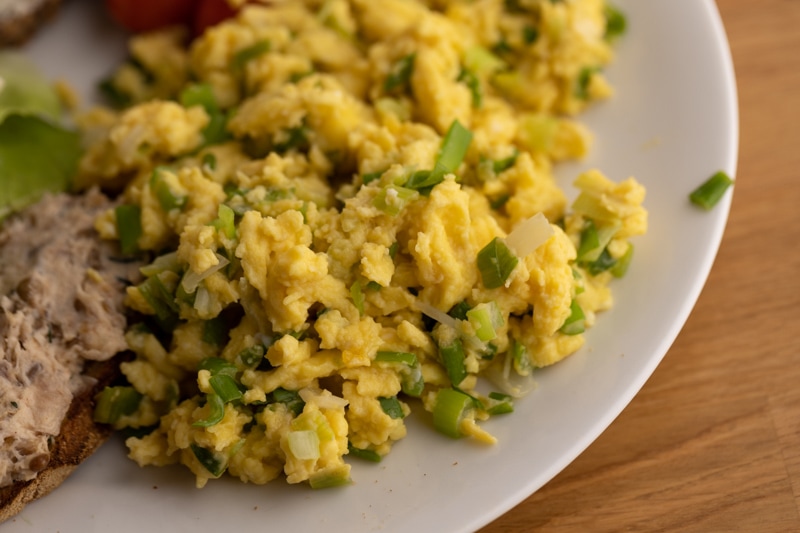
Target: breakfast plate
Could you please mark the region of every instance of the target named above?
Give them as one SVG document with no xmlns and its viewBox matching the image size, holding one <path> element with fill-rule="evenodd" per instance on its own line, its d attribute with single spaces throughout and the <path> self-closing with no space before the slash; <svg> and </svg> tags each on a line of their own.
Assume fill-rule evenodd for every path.
<svg viewBox="0 0 800 533">
<path fill-rule="evenodd" d="M 614 282 L 615 308 L 600 316 L 583 349 L 561 363 L 536 373 L 537 389 L 516 404 L 514 414 L 491 419 L 485 426 L 500 442 L 493 446 L 447 439 L 432 430 L 424 418 L 411 416 L 407 435 L 380 464 L 353 461 L 352 486 L 319 491 L 278 481 L 266 486 L 246 485 L 224 478 L 197 490 L 190 472 L 176 468 L 141 468 L 126 458 L 124 444 L 116 437 L 86 462 L 55 492 L 29 506 L 3 526 L 5 532 L 206 531 L 259 529 L 339 532 L 382 531 L 474 531 L 510 509 L 561 471 L 613 421 L 650 376 L 682 328 L 707 278 L 724 230 L 732 196 L 729 192 L 712 211 L 700 211 L 687 200 L 690 192 L 718 169 L 735 176 L 738 141 L 737 98 L 732 64 L 722 24 L 713 0 L 616 0 L 628 20 L 628 32 L 619 42 L 616 61 L 606 72 L 616 91 L 614 98 L 592 108 L 581 118 L 596 135 L 592 152 L 585 160 L 560 166 L 556 172 L 565 189 L 581 169 L 598 168 L 616 181 L 632 175 L 647 187 L 648 234 L 636 240 L 636 257 L 625 279 Z M 68 80 L 85 98 L 94 98 L 95 83 L 125 56 L 124 36 L 106 20 L 93 1 L 74 1 L 24 50 L 50 77 Z"/>
</svg>

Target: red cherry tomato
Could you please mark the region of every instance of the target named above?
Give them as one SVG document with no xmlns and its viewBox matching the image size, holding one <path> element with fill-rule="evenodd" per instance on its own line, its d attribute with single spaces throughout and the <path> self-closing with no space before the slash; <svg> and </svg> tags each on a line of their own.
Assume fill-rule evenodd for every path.
<svg viewBox="0 0 800 533">
<path fill-rule="evenodd" d="M 199 4 L 199 0 L 105 0 L 107 10 L 115 21 L 131 32 L 143 32 L 153 30 L 165 26 L 183 24 L 187 24 L 191 21 L 193 12 Z"/>
<path fill-rule="evenodd" d="M 195 36 L 201 35 L 207 28 L 234 16 L 237 12 L 224 0 L 199 0 L 193 15 L 192 28 Z"/>
</svg>

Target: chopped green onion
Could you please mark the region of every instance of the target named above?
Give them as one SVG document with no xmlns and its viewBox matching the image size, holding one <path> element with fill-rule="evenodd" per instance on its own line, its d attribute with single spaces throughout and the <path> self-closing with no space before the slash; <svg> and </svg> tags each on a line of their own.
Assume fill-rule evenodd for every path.
<svg viewBox="0 0 800 533">
<path fill-rule="evenodd" d="M 461 429 L 461 423 L 473 406 L 473 401 L 471 397 L 461 392 L 451 389 L 441 389 L 437 394 L 433 410 L 433 419 L 434 427 L 439 431 L 453 438 L 459 438 L 463 436 Z"/>
<path fill-rule="evenodd" d="M 481 351 L 481 358 L 489 360 L 493 359 L 496 354 L 497 354 L 498 348 L 496 344 L 490 342 L 485 345 Z"/>
<path fill-rule="evenodd" d="M 237 52 L 233 57 L 231 66 L 234 71 L 239 71 L 243 69 L 248 62 L 268 52 L 271 47 L 270 42 L 266 40 L 261 40 Z"/>
<path fill-rule="evenodd" d="M 350 292 L 351 298 L 360 315 L 364 316 L 365 310 L 364 304 L 365 302 L 365 298 L 360 281 L 356 280 L 350 287 Z"/>
<path fill-rule="evenodd" d="M 486 411 L 489 415 L 505 414 L 513 412 L 513 398 L 509 395 L 496 392 L 491 392 L 488 396 Z"/>
<path fill-rule="evenodd" d="M 237 367 L 225 359 L 218 357 L 208 357 L 203 359 L 198 366 L 198 370 L 208 370 L 213 375 L 227 375 L 234 378 L 238 371 Z"/>
<path fill-rule="evenodd" d="M 215 477 L 221 476 L 224 472 L 227 466 L 227 461 L 213 451 L 212 451 L 193 443 L 190 446 L 196 458 L 205 469 Z"/>
<path fill-rule="evenodd" d="M 115 208 L 115 215 L 121 251 L 124 255 L 131 255 L 139 251 L 138 240 L 142 233 L 141 216 L 141 209 L 138 205 L 123 204 Z"/>
<path fill-rule="evenodd" d="M 504 61 L 482 46 L 474 46 L 466 50 L 463 61 L 465 68 L 474 73 L 479 75 L 484 74 L 490 74 L 498 70 L 506 69 L 507 65 Z"/>
<path fill-rule="evenodd" d="M 245 366 L 254 367 L 258 365 L 265 356 L 266 350 L 263 344 L 257 344 L 240 351 L 237 355 L 237 359 L 241 361 Z"/>
<path fill-rule="evenodd" d="M 403 369 L 399 372 L 402 376 L 401 383 L 402 391 L 406 394 L 413 397 L 419 397 L 424 389 L 424 380 L 422 374 L 416 355 L 408 352 L 384 351 L 378 351 L 375 357 L 375 361 L 380 363 L 403 364 Z"/>
<path fill-rule="evenodd" d="M 521 13 L 526 13 L 526 8 L 522 6 L 522 2 L 519 0 L 504 0 L 504 6 L 507 12 L 520 14 Z"/>
<path fill-rule="evenodd" d="M 299 151 L 303 151 L 308 149 L 310 145 L 308 136 L 309 130 L 305 125 L 299 125 L 301 126 L 291 127 L 284 131 L 286 138 L 280 142 L 276 142 L 273 147 L 274 151 L 280 154 L 284 154 L 290 150 L 294 149 Z"/>
<path fill-rule="evenodd" d="M 375 357 L 375 361 L 379 362 L 398 363 L 403 363 L 409 366 L 413 366 L 417 364 L 417 358 L 415 354 L 407 352 L 387 351 L 378 351 Z"/>
<path fill-rule="evenodd" d="M 583 100 L 588 100 L 590 96 L 589 92 L 589 88 L 591 81 L 593 75 L 597 72 L 597 68 L 591 67 L 584 67 L 579 72 L 575 84 L 574 96 L 578 99 Z"/>
<path fill-rule="evenodd" d="M 373 199 L 373 205 L 381 211 L 391 216 L 395 216 L 399 214 L 406 205 L 419 197 L 419 192 L 410 188 L 402 187 L 395 185 L 388 185 L 380 190 Z"/>
<path fill-rule="evenodd" d="M 625 253 L 621 257 L 617 259 L 615 264 L 611 268 L 610 270 L 613 276 L 617 278 L 622 278 L 626 274 L 633 256 L 634 248 L 632 244 L 628 242 L 628 247 Z"/>
<path fill-rule="evenodd" d="M 467 314 L 472 308 L 467 301 L 461 301 L 453 306 L 448 312 L 447 314 L 452 317 L 458 320 L 467 320 Z"/>
<path fill-rule="evenodd" d="M 510 401 L 514 398 L 512 396 L 504 393 L 496 392 L 490 392 L 488 396 L 491 400 L 492 399 L 499 401 Z"/>
<path fill-rule="evenodd" d="M 620 227 L 618 223 L 602 225 L 598 227 L 591 219 L 587 219 L 583 230 L 581 234 L 576 260 L 580 262 L 592 262 L 597 260 L 605 249 Z"/>
<path fill-rule="evenodd" d="M 384 174 L 385 170 L 378 171 L 367 173 L 362 175 L 362 184 L 366 185 L 373 181 L 380 179 L 383 174 Z"/>
<path fill-rule="evenodd" d="M 217 113 L 219 109 L 213 89 L 209 83 L 196 83 L 188 86 L 180 93 L 179 98 L 181 105 L 187 108 L 195 106 L 202 106 L 209 115 Z"/>
<path fill-rule="evenodd" d="M 417 190 L 427 189 L 441 182 L 444 176 L 435 176 L 431 170 L 420 170 L 412 173 L 404 185 L 405 188 Z"/>
<path fill-rule="evenodd" d="M 166 330 L 172 330 L 176 322 L 179 308 L 171 291 L 167 288 L 162 279 L 163 273 L 148 278 L 137 287 L 141 295 L 153 310 L 156 318 L 160 326 Z"/>
<path fill-rule="evenodd" d="M 202 340 L 207 344 L 218 347 L 223 347 L 229 341 L 229 328 L 225 318 L 221 316 L 218 316 L 212 319 L 206 320 L 203 325 Z"/>
<path fill-rule="evenodd" d="M 466 312 L 466 317 L 475 330 L 476 337 L 483 342 L 489 341 L 497 337 L 497 329 L 503 325 L 504 321 L 499 309 L 495 302 L 477 304 L 475 307 Z"/>
<path fill-rule="evenodd" d="M 368 449 L 358 448 L 352 445 L 352 443 L 348 443 L 348 448 L 349 454 L 355 457 L 373 462 L 379 462 L 382 460 L 382 456 L 373 450 Z"/>
<path fill-rule="evenodd" d="M 377 99 L 374 103 L 374 107 L 380 117 L 381 116 L 394 115 L 399 121 L 404 122 L 410 120 L 411 116 L 410 102 L 400 100 L 396 98 L 383 97 Z"/>
<path fill-rule="evenodd" d="M 433 171 L 418 171 L 412 174 L 404 187 L 419 190 L 431 187 L 441 182 L 447 174 L 456 172 L 464 159 L 472 139 L 472 133 L 461 125 L 458 120 L 454 120 L 444 137 Z"/>
<path fill-rule="evenodd" d="M 403 372 L 403 376 L 401 380 L 401 388 L 402 392 L 411 397 L 420 397 L 424 390 L 425 384 L 420 365 L 414 365 L 408 367 L 407 371 Z"/>
<path fill-rule="evenodd" d="M 500 210 L 510 200 L 511 196 L 510 194 L 502 194 L 494 198 L 490 202 L 490 207 L 495 210 Z"/>
<path fill-rule="evenodd" d="M 196 427 L 210 427 L 216 425 L 223 419 L 225 411 L 223 399 L 218 395 L 214 393 L 206 395 L 206 404 L 209 408 L 209 415 L 204 419 L 197 420 L 192 425 Z"/>
<path fill-rule="evenodd" d="M 718 171 L 691 193 L 689 197 L 692 203 L 706 210 L 712 209 L 720 200 L 726 191 L 735 182 L 723 171 Z"/>
<path fill-rule="evenodd" d="M 139 271 L 143 276 L 150 277 L 166 271 L 175 272 L 179 272 L 181 267 L 177 256 L 177 252 L 169 252 L 156 258 L 150 264 L 140 267 Z"/>
<path fill-rule="evenodd" d="M 513 53 L 513 49 L 505 38 L 506 37 L 501 37 L 501 39 L 494 44 L 491 48 L 491 52 L 503 56 Z"/>
<path fill-rule="evenodd" d="M 231 207 L 225 204 L 220 204 L 218 208 L 218 217 L 210 224 L 228 239 L 232 239 L 236 237 L 235 217 L 235 212 Z"/>
<path fill-rule="evenodd" d="M 121 109 L 128 107 L 133 103 L 133 97 L 116 86 L 112 78 L 107 78 L 100 81 L 97 86 L 101 95 L 108 103 L 112 108 Z"/>
<path fill-rule="evenodd" d="M 396 89 L 405 87 L 409 84 L 413 70 L 415 57 L 413 52 L 397 61 L 393 66 L 391 71 L 384 82 L 384 90 L 388 93 L 392 92 Z"/>
<path fill-rule="evenodd" d="M 216 170 L 217 160 L 215 154 L 210 152 L 204 154 L 202 159 L 201 164 L 204 170 L 212 171 Z"/>
<path fill-rule="evenodd" d="M 378 400 L 383 411 L 392 419 L 401 419 L 405 417 L 405 414 L 399 401 L 396 396 L 392 397 L 379 397 Z"/>
<path fill-rule="evenodd" d="M 305 78 L 315 73 L 314 69 L 310 69 L 310 70 L 294 72 L 290 75 L 289 80 L 291 83 L 295 84 Z"/>
<path fill-rule="evenodd" d="M 242 398 L 243 394 L 235 380 L 228 375 L 222 374 L 218 374 L 210 376 L 209 382 L 214 391 L 221 399 L 225 403 L 233 402 Z"/>
<path fill-rule="evenodd" d="M 501 173 L 514 166 L 519 154 L 518 150 L 514 149 L 514 152 L 509 156 L 505 158 L 497 160 L 491 160 L 481 155 L 479 164 L 477 168 L 477 176 L 483 183 L 495 179 Z M 506 194 L 506 199 L 509 197 Z"/>
<path fill-rule="evenodd" d="M 466 154 L 472 139 L 472 133 L 463 126 L 458 120 L 454 120 L 451 124 L 443 140 L 433 172 L 433 173 L 443 175 L 455 172 L 461 164 Z"/>
<path fill-rule="evenodd" d="M 297 391 L 291 391 L 279 387 L 271 393 L 273 402 L 284 404 L 296 416 L 300 414 L 304 409 L 305 403 L 302 399 Z"/>
<path fill-rule="evenodd" d="M 480 81 L 476 75 L 470 70 L 466 68 L 462 68 L 457 81 L 464 83 L 471 92 L 472 100 L 472 107 L 476 109 L 480 109 L 482 105 L 483 93 Z"/>
<path fill-rule="evenodd" d="M 612 41 L 625 33 L 627 25 L 626 17 L 619 9 L 606 3 L 604 9 L 604 13 L 606 20 L 606 25 L 604 38 L 609 41 Z"/>
<path fill-rule="evenodd" d="M 477 265 L 480 272 L 484 286 L 488 289 L 497 288 L 503 286 L 510 275 L 517 265 L 519 260 L 500 238 L 496 237 L 478 253 L 477 260 Z"/>
<path fill-rule="evenodd" d="M 476 169 L 476 175 L 479 180 L 484 183 L 496 179 L 497 175 L 494 171 L 494 167 L 493 162 L 489 159 L 481 155 L 479 159 L 478 165 Z"/>
<path fill-rule="evenodd" d="M 511 350 L 512 364 L 514 371 L 519 375 L 525 377 L 530 375 L 533 368 L 528 351 L 524 344 L 516 340 L 515 339 Z"/>
<path fill-rule="evenodd" d="M 484 410 L 484 405 L 482 401 L 477 397 L 473 395 L 458 387 L 453 386 L 453 389 L 461 393 L 467 395 L 471 399 L 472 403 L 472 407 L 476 409 Z"/>
<path fill-rule="evenodd" d="M 288 198 L 292 198 L 295 192 L 294 188 L 287 189 L 274 187 L 270 187 L 267 192 L 263 199 L 266 202 L 274 202 Z"/>
<path fill-rule="evenodd" d="M 352 481 L 349 475 L 349 469 L 343 466 L 333 472 L 325 471 L 313 475 L 309 480 L 309 484 L 312 489 L 321 489 L 337 487 L 350 484 Z"/>
<path fill-rule="evenodd" d="M 448 345 L 439 347 L 439 349 L 443 364 L 450 380 L 454 386 L 459 385 L 467 375 L 465 364 L 465 353 L 462 341 L 457 338 Z"/>
<path fill-rule="evenodd" d="M 538 40 L 539 34 L 539 30 L 535 27 L 530 25 L 526 25 L 523 29 L 523 38 L 525 43 L 529 45 L 534 43 Z"/>
<path fill-rule="evenodd" d="M 534 152 L 547 152 L 553 144 L 557 135 L 559 128 L 559 121 L 554 117 L 541 113 L 534 114 L 526 114 L 521 117 L 518 137 L 525 147 Z"/>
<path fill-rule="evenodd" d="M 577 301 L 573 299 L 570 306 L 570 314 L 560 329 L 561 332 L 567 335 L 576 335 L 585 332 L 585 316 L 583 311 Z"/>
<path fill-rule="evenodd" d="M 509 156 L 503 159 L 493 161 L 493 170 L 495 174 L 499 174 L 515 165 L 520 152 L 516 149 L 514 149 L 514 152 Z"/>
<path fill-rule="evenodd" d="M 112 424 L 116 423 L 122 416 L 129 415 L 135 412 L 139 406 L 143 396 L 132 387 L 128 386 L 116 386 L 112 387 L 106 387 L 96 396 L 96 404 L 94 412 L 94 421 L 99 423 Z"/>
<path fill-rule="evenodd" d="M 616 266 L 617 261 L 609 252 L 607 248 L 604 248 L 597 260 L 585 264 L 585 266 L 591 275 L 597 275 Z"/>
<path fill-rule="evenodd" d="M 312 430 L 298 430 L 296 431 L 290 431 L 287 435 L 287 444 L 290 452 L 296 458 L 300 460 L 315 460 L 320 458 L 320 440 L 316 431 Z"/>
<path fill-rule="evenodd" d="M 161 167 L 156 167 L 152 173 L 150 181 L 150 186 L 159 202 L 162 209 L 166 212 L 176 209 L 182 208 L 185 204 L 187 199 L 186 195 L 175 194 L 171 189 L 168 183 L 161 173 L 168 170 Z"/>
<path fill-rule="evenodd" d="M 228 116 L 221 111 L 209 114 L 209 122 L 203 130 L 202 133 L 204 141 L 202 146 L 209 146 L 221 143 L 229 139 L 230 136 L 227 130 Z"/>
</svg>

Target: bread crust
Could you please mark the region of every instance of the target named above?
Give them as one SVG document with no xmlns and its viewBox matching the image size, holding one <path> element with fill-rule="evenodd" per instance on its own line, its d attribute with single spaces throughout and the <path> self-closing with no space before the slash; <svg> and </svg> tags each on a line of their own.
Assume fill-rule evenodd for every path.
<svg viewBox="0 0 800 533">
<path fill-rule="evenodd" d="M 56 488 L 74 471 L 76 467 L 90 456 L 108 439 L 112 432 L 111 426 L 95 423 L 93 417 L 96 395 L 105 387 L 114 383 L 120 377 L 119 364 L 130 357 L 130 353 L 124 353 L 104 362 L 88 362 L 83 374 L 97 381 L 74 398 L 62 424 L 60 433 L 54 440 L 49 463 L 34 479 L 0 488 L 0 523 L 16 515 L 30 502 L 46 495 Z"/>
<path fill-rule="evenodd" d="M 26 41 L 35 33 L 38 28 L 54 16 L 61 4 L 63 0 L 40 0 L 35 7 L 20 15 L 9 12 L 4 12 L 0 13 L 0 47 L 7 46 L 14 46 L 22 44 Z M 33 0 L 19 0 L 24 3 L 35 1 Z"/>
</svg>

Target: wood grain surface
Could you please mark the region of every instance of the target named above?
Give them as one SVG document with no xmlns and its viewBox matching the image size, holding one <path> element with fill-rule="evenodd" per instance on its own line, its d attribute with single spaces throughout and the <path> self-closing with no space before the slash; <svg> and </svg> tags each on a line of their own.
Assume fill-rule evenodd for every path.
<svg viewBox="0 0 800 533">
<path fill-rule="evenodd" d="M 483 529 L 481 533 L 520 532 L 675 531 L 688 532 L 800 532 L 800 228 L 800 0 L 716 0 L 731 46 L 739 91 L 740 129 L 739 167 L 729 222 L 710 277 L 690 318 L 660 366 L 632 402 L 602 436 L 558 476 L 518 506 Z"/>
</svg>

